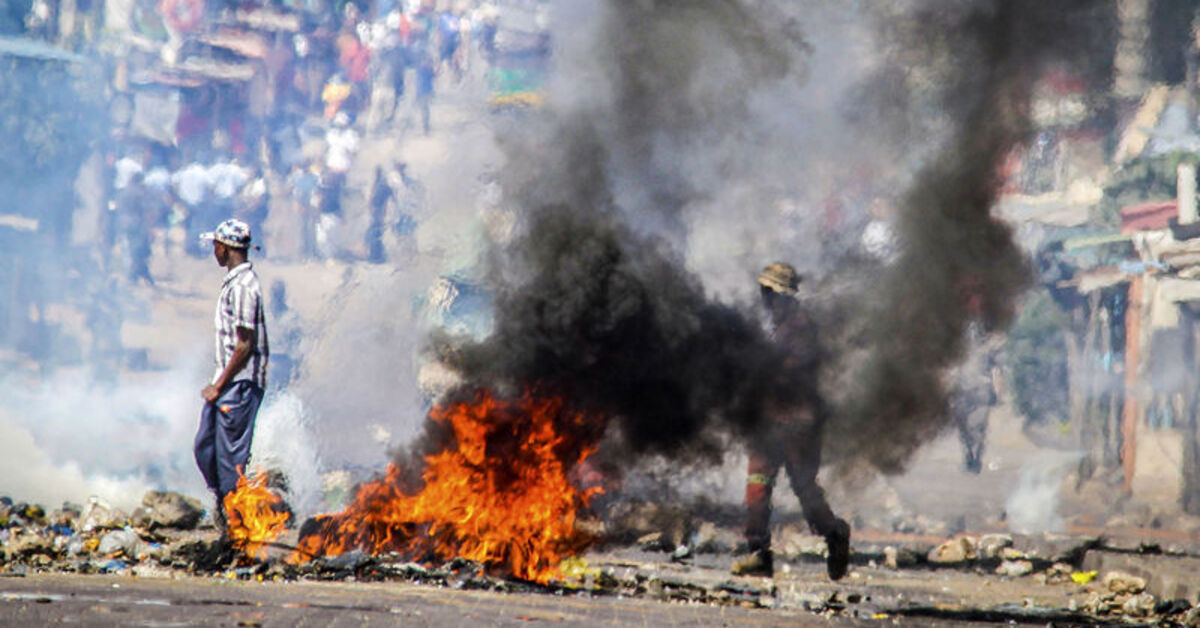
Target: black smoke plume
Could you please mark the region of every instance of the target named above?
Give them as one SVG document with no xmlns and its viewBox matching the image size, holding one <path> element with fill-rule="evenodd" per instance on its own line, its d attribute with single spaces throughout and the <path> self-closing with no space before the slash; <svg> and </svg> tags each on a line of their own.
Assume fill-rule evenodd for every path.
<svg viewBox="0 0 1200 628">
<path fill-rule="evenodd" d="M 768 402 L 785 408 L 804 399 L 808 385 L 784 368 L 784 355 L 768 341 L 750 307 L 718 303 L 684 264 L 690 212 L 725 181 L 754 184 L 756 173 L 740 160 L 758 143 L 769 144 L 771 129 L 754 123 L 754 95 L 773 88 L 804 83 L 813 49 L 803 36 L 805 3 L 722 0 L 638 0 L 589 4 L 573 17 L 598 23 L 584 55 L 561 54 L 559 67 L 594 87 L 583 94 L 557 93 L 538 121 L 505 139 L 509 158 L 501 175 L 507 202 L 522 222 L 519 238 L 493 251 L 490 273 L 496 299 L 494 332 L 487 340 L 442 353 L 465 379 L 453 398 L 486 388 L 515 396 L 528 387 L 565 397 L 575 408 L 599 417 L 592 439 L 615 423 L 623 442 L 635 452 L 719 452 L 712 426 L 752 431 Z M 916 86 L 899 81 L 902 100 L 887 98 L 858 132 L 878 139 L 877 153 L 901 158 L 920 131 L 923 102 L 936 98 L 941 142 L 923 155 L 903 199 L 898 229 L 904 252 L 887 271 L 848 269 L 864 289 L 839 296 L 837 316 L 864 328 L 852 345 L 832 345 L 833 352 L 862 353 L 830 425 L 829 449 L 840 464 L 897 473 L 915 450 L 945 427 L 941 373 L 960 356 L 971 294 L 979 301 L 978 318 L 990 329 L 1004 328 L 1028 274 L 1008 228 L 990 215 L 1000 182 L 996 166 L 1027 135 L 1029 88 L 1043 63 L 1069 50 L 1070 34 L 1087 15 L 1090 2 L 937 1 L 902 4 L 902 10 L 863 4 L 864 13 L 883 17 L 882 36 L 893 38 L 894 61 L 929 78 Z M 421 446 L 436 449 L 440 440 L 432 437 Z M 762 224 L 764 236 L 777 226 Z"/>
<path fill-rule="evenodd" d="M 892 38 L 896 63 L 887 72 L 922 71 L 936 82 L 910 92 L 911 101 L 933 97 L 947 124 L 945 145 L 920 168 L 902 198 L 898 228 L 902 253 L 876 287 L 880 300 L 868 301 L 867 359 L 840 408 L 827 447 L 843 465 L 866 461 L 884 473 L 899 473 L 917 448 L 937 435 L 947 424 L 941 374 L 962 356 L 966 324 L 976 320 L 988 331 L 1003 331 L 1011 321 L 1017 296 L 1028 285 L 1027 261 L 1013 240 L 1010 228 L 991 214 L 1002 183 L 1001 165 L 1008 155 L 1031 137 L 1030 95 L 1038 75 L 1053 64 L 1093 80 L 1103 77 L 1112 56 L 1103 56 L 1111 34 L 1107 3 L 1081 1 L 1041 2 L 1031 0 L 972 2 L 951 1 L 919 2 L 910 14 L 890 16 L 884 31 Z"/>
<path fill-rule="evenodd" d="M 448 352 L 447 359 L 466 381 L 454 395 L 471 395 L 481 387 L 512 395 L 534 386 L 538 393 L 562 396 L 575 409 L 600 418 L 584 439 L 595 443 L 610 425 L 618 425 L 621 441 L 634 451 L 674 454 L 721 451 L 714 433 L 704 429 L 715 422 L 741 430 L 750 429 L 761 419 L 763 403 L 795 404 L 807 390 L 786 373 L 783 353 L 769 342 L 757 317 L 745 308 L 711 301 L 699 279 L 687 270 L 677 244 L 686 234 L 685 207 L 701 193 L 692 177 L 680 172 L 675 157 L 689 151 L 710 151 L 711 161 L 733 172 L 738 166 L 712 149 L 735 121 L 749 118 L 744 96 L 764 84 L 797 79 L 809 50 L 794 21 L 769 7 L 755 8 L 736 0 L 608 3 L 590 17 L 601 22 L 595 39 L 606 43 L 591 56 L 592 67 L 559 70 L 595 73 L 602 99 L 544 112 L 544 117 L 518 132 L 535 139 L 509 138 L 509 159 L 501 178 L 509 201 L 521 220 L 519 238 L 494 254 L 491 271 L 495 302 L 495 330 L 485 341 Z"/>
</svg>

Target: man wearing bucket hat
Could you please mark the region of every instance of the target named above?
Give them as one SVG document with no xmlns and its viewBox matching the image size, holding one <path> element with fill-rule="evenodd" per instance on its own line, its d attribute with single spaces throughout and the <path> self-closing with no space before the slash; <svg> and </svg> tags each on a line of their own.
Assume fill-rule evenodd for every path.
<svg viewBox="0 0 1200 628">
<path fill-rule="evenodd" d="M 205 401 L 194 445 L 195 458 L 208 487 L 216 493 L 217 503 L 213 520 L 224 531 L 223 498 L 236 489 L 240 469 L 248 463 L 256 415 L 266 387 L 269 351 L 260 281 L 247 257 L 251 242 L 250 226 L 240 220 L 230 219 L 221 223 L 214 231 L 201 234 L 201 240 L 211 240 L 216 262 L 227 270 L 218 298 L 214 319 L 216 373 L 201 393 Z"/>
<path fill-rule="evenodd" d="M 835 581 L 845 575 L 849 556 L 850 525 L 834 515 L 816 479 L 820 464 L 822 426 L 824 421 L 824 405 L 817 390 L 817 373 L 820 355 L 815 326 L 796 297 L 801 279 L 794 267 L 777 261 L 765 267 L 758 278 L 763 305 L 768 313 L 772 339 L 788 356 L 783 366 L 788 370 L 787 384 L 799 397 L 791 404 L 767 404 L 762 427 L 749 439 L 746 493 L 747 520 L 745 531 L 749 555 L 735 562 L 732 570 L 735 575 L 773 576 L 773 555 L 770 548 L 770 502 L 775 480 L 781 466 L 786 469 L 793 490 L 801 503 L 806 521 L 814 532 L 825 537 L 828 549 L 827 573 Z"/>
</svg>

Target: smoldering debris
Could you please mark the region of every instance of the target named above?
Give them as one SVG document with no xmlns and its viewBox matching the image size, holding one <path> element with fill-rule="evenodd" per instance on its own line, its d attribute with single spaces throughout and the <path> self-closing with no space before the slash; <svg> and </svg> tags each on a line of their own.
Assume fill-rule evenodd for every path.
<svg viewBox="0 0 1200 628">
<path fill-rule="evenodd" d="M 205 523 L 196 528 L 199 505 L 177 493 L 147 493 L 143 512 L 129 516 L 97 501 L 50 510 L 36 504 L 14 504 L 0 497 L 0 579 L 47 573 L 106 574 L 115 578 L 212 578 L 260 581 L 406 582 L 447 591 L 475 590 L 520 594 L 607 596 L 722 606 L 743 606 L 855 618 L 878 618 L 881 614 L 999 621 L 1040 619 L 1094 625 L 1138 619 L 1180 623 L 1194 620 L 1200 609 L 1155 588 L 1157 581 L 1144 576 L 1147 568 L 1186 577 L 1198 557 L 1160 549 L 1150 554 L 1110 546 L 1099 540 L 993 535 L 955 537 L 932 549 L 916 536 L 900 542 L 862 544 L 855 556 L 856 570 L 870 575 L 866 581 L 841 583 L 833 590 L 786 584 L 807 581 L 806 569 L 818 572 L 824 550 L 820 538 L 786 528 L 776 531 L 783 574 L 774 583 L 755 578 L 729 578 L 726 568 L 730 549 L 712 541 L 737 536 L 731 529 L 702 521 L 689 536 L 690 552 L 651 542 L 666 536 L 673 517 L 637 516 L 650 550 L 627 544 L 563 561 L 555 580 L 541 584 L 490 574 L 485 565 L 461 558 L 417 563 L 398 553 L 368 554 L 359 550 L 293 565 L 282 557 L 294 548 L 284 543 L 271 544 L 272 555 L 259 559 L 240 554 Z M 932 597 L 926 604 L 910 602 L 915 573 L 938 569 L 937 586 L 986 574 L 995 579 L 1020 580 L 1027 586 L 1049 588 L 1076 601 L 1061 607 L 1018 605 L 994 598 Z M 890 579 L 908 577 L 903 586 L 893 587 Z M 1097 554 L 1107 562 L 1096 571 Z"/>
</svg>

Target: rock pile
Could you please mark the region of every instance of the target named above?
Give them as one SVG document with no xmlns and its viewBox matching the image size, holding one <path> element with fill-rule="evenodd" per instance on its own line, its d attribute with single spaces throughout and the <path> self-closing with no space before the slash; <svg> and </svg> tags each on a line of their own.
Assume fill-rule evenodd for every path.
<svg viewBox="0 0 1200 628">
<path fill-rule="evenodd" d="M 1087 613 L 1102 617 L 1115 616 L 1136 619 L 1154 619 L 1158 623 L 1166 625 L 1200 626 L 1200 604 L 1194 607 L 1185 599 L 1160 600 L 1145 591 L 1146 583 L 1144 579 L 1121 571 L 1113 571 L 1105 574 L 1099 582 L 1099 587 L 1089 587 L 1088 595 L 1081 607 Z"/>
<path fill-rule="evenodd" d="M 146 494 L 142 506 L 129 515 L 94 497 L 84 506 L 67 503 L 48 514 L 42 506 L 14 502 L 8 498 L 0 498 L 0 573 L 20 574 L 32 569 L 84 573 L 134 572 L 138 565 L 190 569 L 190 564 L 176 564 L 169 535 L 195 530 L 205 512 L 197 501 L 177 493 L 153 491 Z"/>
</svg>

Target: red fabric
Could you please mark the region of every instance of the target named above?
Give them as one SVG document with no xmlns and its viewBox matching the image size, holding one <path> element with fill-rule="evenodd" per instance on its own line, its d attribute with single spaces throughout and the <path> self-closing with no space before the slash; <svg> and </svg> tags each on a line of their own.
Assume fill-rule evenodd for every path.
<svg viewBox="0 0 1200 628">
<path fill-rule="evenodd" d="M 748 477 L 757 474 L 767 477 L 772 483 L 765 484 L 748 482 L 745 491 L 745 503 L 747 511 L 745 534 L 751 550 L 769 549 L 770 543 L 770 532 L 769 528 L 773 483 L 773 478 L 777 475 L 782 462 L 760 452 L 750 451 L 747 473 Z"/>
<path fill-rule="evenodd" d="M 369 71 L 370 51 L 367 47 L 360 46 L 357 52 L 352 58 L 349 65 L 347 74 L 350 81 L 356 83 L 365 83 L 369 78 Z"/>
<path fill-rule="evenodd" d="M 1120 211 L 1122 225 L 1121 229 L 1122 233 L 1129 233 L 1146 230 L 1159 230 L 1168 228 L 1169 220 L 1178 216 L 1177 200 L 1159 202 L 1153 202 L 1124 207 Z"/>
<path fill-rule="evenodd" d="M 338 37 L 337 44 L 339 51 L 339 63 L 346 73 L 347 79 L 353 83 L 363 83 L 369 78 L 369 70 L 370 50 L 363 46 L 354 35 L 344 34 Z"/>
<path fill-rule="evenodd" d="M 410 19 L 407 14 L 402 14 L 400 24 L 398 30 L 401 40 L 404 45 L 408 45 L 411 28 L 412 24 Z"/>
<path fill-rule="evenodd" d="M 198 115 L 189 107 L 184 104 L 181 109 L 176 126 L 176 135 L 178 140 L 185 140 L 209 132 L 210 118 L 206 115 Z"/>
<path fill-rule="evenodd" d="M 245 131 L 243 123 L 240 119 L 235 117 L 230 122 L 228 126 L 228 132 L 230 140 L 230 150 L 232 154 L 239 156 L 244 156 L 248 152 L 248 148 L 245 143 Z"/>
<path fill-rule="evenodd" d="M 178 32 L 192 32 L 199 26 L 204 14 L 204 0 L 161 0 L 158 9 L 164 20 L 172 29 Z"/>
</svg>

